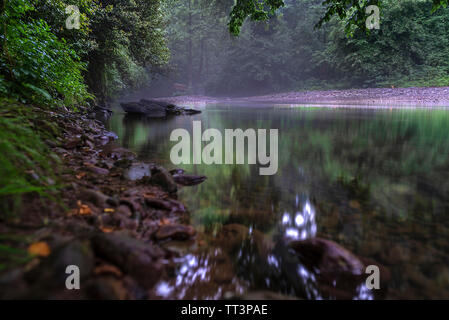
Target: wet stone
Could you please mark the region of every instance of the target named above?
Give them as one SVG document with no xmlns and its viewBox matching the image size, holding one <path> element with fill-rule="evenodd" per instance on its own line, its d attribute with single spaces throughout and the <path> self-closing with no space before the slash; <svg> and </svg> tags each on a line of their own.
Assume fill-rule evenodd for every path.
<svg viewBox="0 0 449 320">
<path fill-rule="evenodd" d="M 157 281 L 164 277 L 164 267 L 160 260 L 164 257 L 164 253 L 162 249 L 151 244 L 143 242 L 125 235 L 113 234 L 101 234 L 94 237 L 92 241 L 95 252 L 104 259 L 118 266 L 120 269 L 129 274 L 140 284 L 148 288 L 152 287 Z"/>
<path fill-rule="evenodd" d="M 144 177 L 151 177 L 151 169 L 150 164 L 140 163 L 135 163 L 137 164 L 132 164 L 129 168 L 125 170 L 123 175 L 126 179 L 134 181 L 142 179 Z"/>
<path fill-rule="evenodd" d="M 151 180 L 151 183 L 159 186 L 165 191 L 168 193 L 175 193 L 177 190 L 177 185 L 170 174 L 165 168 L 159 166 L 155 166 L 151 171 L 152 176 L 150 182 Z"/>
<path fill-rule="evenodd" d="M 196 232 L 194 228 L 190 226 L 178 225 L 165 225 L 167 226 L 163 226 L 156 232 L 155 237 L 158 240 L 164 240 L 168 239 L 177 240 L 186 240 L 192 237 L 196 234 Z"/>
</svg>

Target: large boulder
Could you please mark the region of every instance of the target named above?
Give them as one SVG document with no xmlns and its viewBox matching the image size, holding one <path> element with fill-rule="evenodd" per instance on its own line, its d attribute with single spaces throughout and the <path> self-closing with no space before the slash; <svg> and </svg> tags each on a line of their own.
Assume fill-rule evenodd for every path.
<svg viewBox="0 0 449 320">
<path fill-rule="evenodd" d="M 162 262 L 164 255 L 163 250 L 151 244 L 124 235 L 114 234 L 100 234 L 93 237 L 92 241 L 94 249 L 97 255 L 106 260 L 114 264 L 122 270 L 130 275 L 141 285 L 146 288 L 150 288 L 164 276 L 164 268 Z"/>
<path fill-rule="evenodd" d="M 182 108 L 170 103 L 161 101 L 143 99 L 138 102 L 121 103 L 123 110 L 129 114 L 142 115 L 151 118 L 166 118 L 167 116 L 186 115 L 192 115 L 196 114 L 201 113 L 201 111 L 192 109 Z"/>
<path fill-rule="evenodd" d="M 131 103 L 121 103 L 121 105 L 124 111 L 130 114 L 132 114 L 145 115 L 146 117 L 157 118 L 164 118 L 167 116 L 167 112 L 165 107 L 159 104 L 151 103 L 133 102 L 129 102 Z"/>
<path fill-rule="evenodd" d="M 313 238 L 301 241 L 295 241 L 290 243 L 290 247 L 294 249 L 301 257 L 303 263 L 312 269 L 317 267 L 321 273 L 328 274 L 335 274 L 346 273 L 356 275 L 362 275 L 364 272 L 364 266 L 357 256 L 333 241 L 319 238 Z"/>
</svg>

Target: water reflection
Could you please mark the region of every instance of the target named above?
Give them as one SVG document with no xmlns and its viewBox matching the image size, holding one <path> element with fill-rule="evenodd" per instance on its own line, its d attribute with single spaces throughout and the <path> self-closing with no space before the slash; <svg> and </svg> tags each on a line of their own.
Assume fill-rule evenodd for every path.
<svg viewBox="0 0 449 320">
<path fill-rule="evenodd" d="M 178 266 L 175 271 L 175 278 L 169 281 L 161 281 L 156 287 L 156 293 L 159 297 L 171 299 L 222 299 L 226 293 L 232 296 L 242 294 L 246 289 L 245 285 L 234 276 L 232 269 L 231 262 L 218 248 L 212 252 L 194 253 L 187 254 L 175 260 Z"/>
<path fill-rule="evenodd" d="M 258 176 L 257 166 L 241 165 L 185 165 L 181 167 L 190 173 L 207 175 L 208 179 L 204 184 L 180 191 L 179 196 L 185 202 L 192 213 L 191 220 L 212 237 L 223 225 L 236 224 L 249 229 L 248 233 L 264 235 L 264 241 L 273 243 L 269 250 L 261 250 L 260 236 L 233 238 L 239 245 L 235 251 L 224 252 L 226 263 L 218 263 L 214 252 L 201 253 L 191 252 L 179 261 L 175 280 L 159 285 L 160 296 L 185 298 L 213 298 L 239 288 L 266 289 L 285 294 L 316 299 L 336 298 L 343 289 L 347 298 L 373 299 L 372 293 L 361 283 L 345 279 L 323 280 L 320 274 L 305 267 L 301 262 L 285 245 L 287 241 L 304 239 L 317 236 L 335 241 L 357 255 L 371 259 L 389 267 L 392 275 L 392 286 L 388 292 L 389 298 L 449 298 L 449 240 L 449 157 L 449 138 L 449 112 L 445 110 L 422 111 L 400 110 L 387 111 L 278 108 L 207 107 L 203 114 L 192 117 L 178 117 L 165 122 L 143 121 L 114 115 L 110 121 L 110 129 L 118 134 L 123 145 L 138 153 L 139 157 L 155 161 L 172 169 L 169 159 L 171 144 L 168 136 L 176 127 L 191 130 L 192 120 L 201 120 L 204 128 L 215 128 L 221 130 L 228 128 L 279 128 L 279 171 L 274 177 Z M 224 269 L 229 264 L 232 270 Z M 233 281 L 240 281 L 238 287 Z"/>
<path fill-rule="evenodd" d="M 299 195 L 296 195 L 296 209 L 300 210 L 295 212 L 289 212 L 285 211 L 282 216 L 281 221 L 281 231 L 284 235 L 287 240 L 304 240 L 315 236 L 317 232 L 317 227 L 315 215 L 316 215 L 315 209 L 307 198 L 302 205 L 299 200 Z"/>
</svg>

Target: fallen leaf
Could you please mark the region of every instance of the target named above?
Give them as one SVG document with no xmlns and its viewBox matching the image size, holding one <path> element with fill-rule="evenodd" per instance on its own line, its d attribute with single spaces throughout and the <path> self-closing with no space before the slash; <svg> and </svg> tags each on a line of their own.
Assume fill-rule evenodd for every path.
<svg viewBox="0 0 449 320">
<path fill-rule="evenodd" d="M 78 209 L 78 214 L 81 215 L 90 215 L 92 212 L 88 205 L 82 204 L 82 202 L 78 200 L 77 203 L 79 208 Z"/>
<path fill-rule="evenodd" d="M 104 211 L 106 213 L 114 213 L 115 211 L 115 209 L 111 208 L 105 208 Z"/>
<path fill-rule="evenodd" d="M 51 251 L 49 245 L 45 242 L 38 242 L 31 244 L 28 248 L 28 253 L 32 255 L 43 257 L 47 257 L 50 253 Z"/>
<path fill-rule="evenodd" d="M 110 233 L 114 231 L 114 228 L 108 227 L 100 227 L 101 230 L 105 233 Z"/>
<path fill-rule="evenodd" d="M 122 277 L 123 273 L 116 267 L 112 265 L 106 264 L 102 264 L 104 265 L 97 266 L 94 271 L 95 276 L 96 275 L 105 274 L 111 274 L 119 278 Z"/>
<path fill-rule="evenodd" d="M 80 180 L 81 179 L 86 175 L 86 172 L 82 172 L 78 174 L 77 173 L 76 178 Z"/>
<path fill-rule="evenodd" d="M 159 226 L 169 225 L 173 223 L 168 219 L 166 218 L 162 218 L 159 222 Z"/>
<path fill-rule="evenodd" d="M 151 198 L 149 199 L 153 198 L 157 198 L 157 195 L 153 193 L 149 192 L 147 193 L 145 193 L 144 196 L 146 198 Z"/>
<path fill-rule="evenodd" d="M 355 200 L 353 200 L 349 202 L 349 206 L 354 209 L 360 209 L 361 207 L 359 202 Z"/>
</svg>

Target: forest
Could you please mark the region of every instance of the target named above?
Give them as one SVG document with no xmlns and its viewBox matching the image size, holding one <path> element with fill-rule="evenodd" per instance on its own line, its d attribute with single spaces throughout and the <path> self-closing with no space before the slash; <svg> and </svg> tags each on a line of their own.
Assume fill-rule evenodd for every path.
<svg viewBox="0 0 449 320">
<path fill-rule="evenodd" d="M 315 278 L 291 273 L 298 260 L 291 260 L 284 239 L 290 237 L 326 236 L 342 244 L 334 250 L 351 250 L 397 270 L 380 272 L 395 277 L 393 294 L 378 291 L 372 298 L 449 298 L 446 287 L 448 277 L 421 280 L 435 265 L 446 273 L 448 243 L 430 234 L 448 234 L 449 222 L 442 217 L 449 207 L 448 167 L 446 134 L 449 120 L 445 110 L 411 113 L 393 112 L 389 100 L 381 96 L 386 93 L 401 103 L 431 107 L 449 106 L 449 9 L 445 0 L 1 0 L 0 21 L 0 299 L 66 298 L 47 270 L 60 270 L 71 256 L 88 272 L 80 277 L 90 286 L 78 296 L 68 294 L 67 298 L 151 299 L 156 298 L 221 299 L 228 292 L 269 290 L 281 295 L 311 299 L 364 297 L 357 284 L 351 282 L 349 291 L 336 293 Z M 280 128 L 279 175 L 260 178 L 249 165 L 217 168 L 203 165 L 176 168 L 166 159 L 169 147 L 168 130 L 192 127 L 188 116 L 202 117 L 204 127 L 273 129 Z M 182 297 L 170 276 L 175 272 L 163 263 L 175 256 L 181 262 L 179 271 L 196 259 L 195 269 L 208 261 L 218 268 L 212 272 L 215 283 L 198 294 L 193 284 Z M 207 254 L 176 256 L 165 244 L 186 239 L 196 241 L 198 247 L 223 248 L 223 257 Z M 126 114 L 118 106 L 124 102 L 140 106 L 147 104 L 163 109 L 163 120 Z M 322 99 L 334 108 L 336 99 L 351 107 L 337 114 L 313 108 Z M 380 8 L 380 29 L 367 29 L 368 6 Z M 405 253 L 423 260 L 419 267 L 392 262 Z M 426 216 L 425 230 L 413 239 L 418 211 Z M 349 99 L 359 94 L 372 106 L 382 106 L 379 114 Z M 396 246 L 379 224 L 394 232 L 406 234 Z M 181 105 L 184 100 L 198 100 L 211 109 Z M 307 112 L 310 104 L 290 98 L 310 94 L 311 112 Z M 423 241 L 433 248 L 435 255 L 425 262 L 426 248 Z M 349 266 L 367 263 L 349 254 Z M 280 103 L 280 108 L 260 111 L 262 99 L 271 108 Z M 323 214 L 319 231 L 314 217 L 316 212 Z M 413 280 L 407 281 L 397 275 L 403 270 Z M 235 101 L 255 107 L 240 110 Z M 182 283 L 189 283 L 189 273 L 182 273 Z M 181 188 L 200 184 L 193 192 Z M 420 281 L 424 294 L 412 286 Z M 21 270 L 13 278 L 10 270 Z M 291 230 L 295 223 L 304 229 Z M 377 247 L 390 248 L 383 253 Z M 221 109 L 209 101 L 219 102 Z M 369 242 L 374 236 L 382 240 Z M 151 277 L 142 270 L 151 270 Z"/>
</svg>

